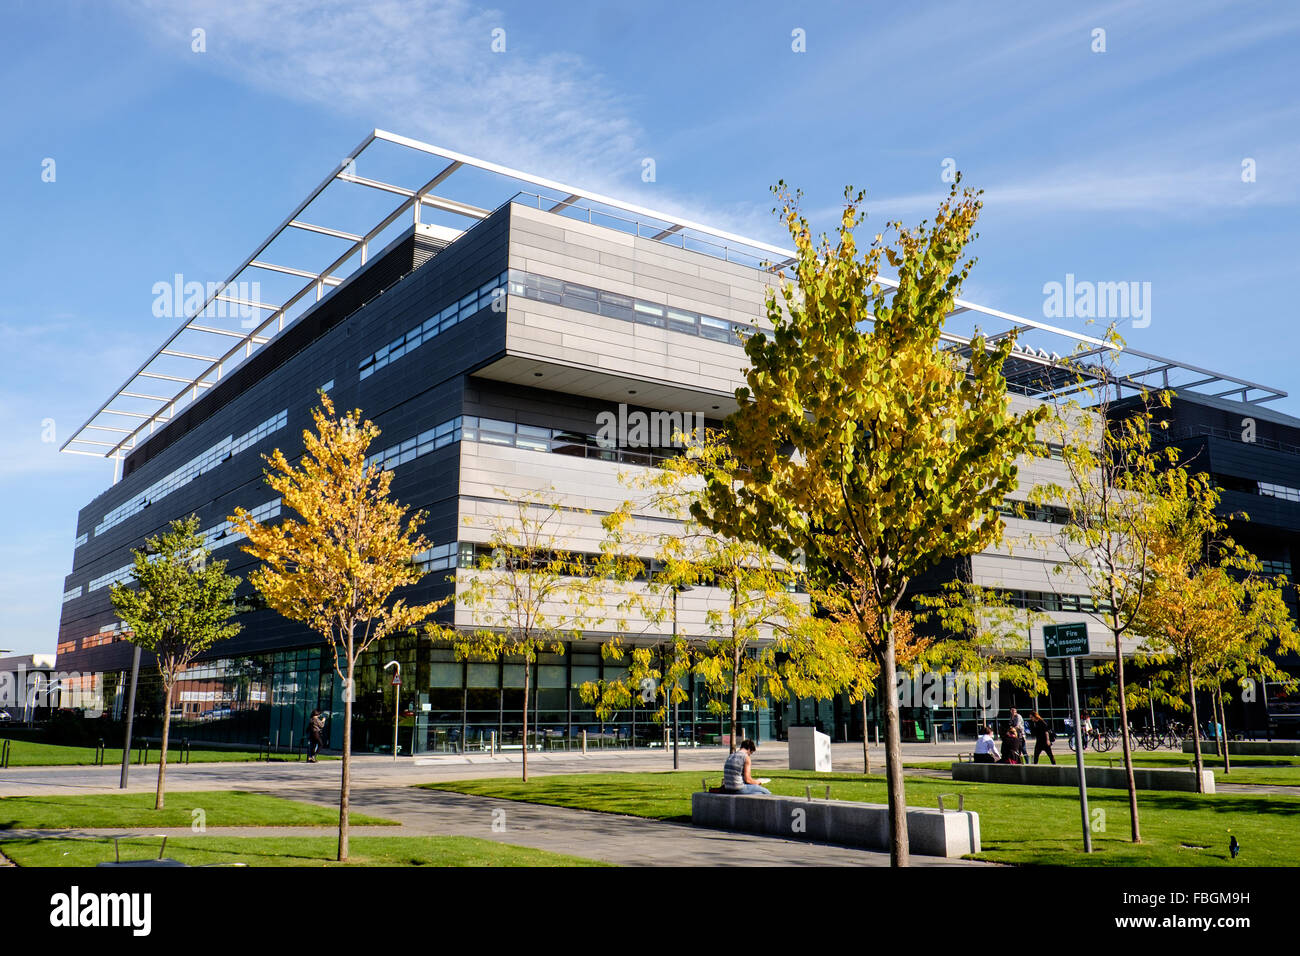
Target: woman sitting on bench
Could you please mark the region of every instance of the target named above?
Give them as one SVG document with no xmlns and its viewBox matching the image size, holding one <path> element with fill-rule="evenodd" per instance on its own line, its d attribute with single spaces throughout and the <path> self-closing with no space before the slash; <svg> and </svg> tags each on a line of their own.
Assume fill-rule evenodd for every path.
<svg viewBox="0 0 1300 956">
<path fill-rule="evenodd" d="M 751 756 L 756 749 L 754 741 L 746 739 L 739 744 L 739 749 L 729 755 L 724 765 L 723 788 L 725 792 L 735 794 L 765 794 L 770 795 L 770 791 L 763 787 L 751 776 Z"/>
</svg>

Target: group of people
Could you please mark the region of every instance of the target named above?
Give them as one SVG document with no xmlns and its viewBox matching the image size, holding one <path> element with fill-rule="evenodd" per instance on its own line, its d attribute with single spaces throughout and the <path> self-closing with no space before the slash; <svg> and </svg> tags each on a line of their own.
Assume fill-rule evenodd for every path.
<svg viewBox="0 0 1300 956">
<path fill-rule="evenodd" d="M 1044 752 L 1051 763 L 1055 765 L 1052 743 L 1054 736 L 1045 720 L 1036 712 L 1032 713 L 1027 725 L 1023 716 L 1014 707 L 1009 710 L 1009 721 L 1001 739 L 1001 749 L 997 744 L 992 729 L 986 725 L 981 728 L 974 755 L 974 762 L 983 763 L 1028 764 L 1027 735 L 1032 735 L 1035 741 L 1033 761 L 1036 765 Z"/>
</svg>

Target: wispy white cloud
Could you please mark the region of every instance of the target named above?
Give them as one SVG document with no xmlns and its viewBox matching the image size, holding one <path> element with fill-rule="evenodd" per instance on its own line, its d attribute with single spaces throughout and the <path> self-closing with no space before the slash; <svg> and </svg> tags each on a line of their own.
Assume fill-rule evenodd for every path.
<svg viewBox="0 0 1300 956">
<path fill-rule="evenodd" d="M 1101 160 L 1084 166 L 1069 164 L 1035 173 L 1019 180 L 1004 179 L 984 186 L 983 200 L 987 208 L 1010 214 L 1042 216 L 1052 213 L 1150 213 L 1177 219 L 1261 207 L 1293 205 L 1300 201 L 1300 186 L 1293 177 L 1277 174 L 1300 161 L 1300 147 L 1274 152 L 1269 160 L 1260 160 L 1273 172 L 1243 183 L 1240 159 L 1180 168 L 1172 158 L 1150 154 L 1139 167 L 1129 163 L 1109 167 Z M 938 188 L 932 191 L 867 200 L 867 209 L 872 215 L 908 217 L 932 212 L 947 190 Z"/>
<path fill-rule="evenodd" d="M 275 94 L 357 117 L 366 126 L 380 126 L 486 158 L 508 156 L 514 166 L 541 163 L 556 177 L 602 175 L 612 168 L 632 169 L 641 132 L 609 85 L 581 56 L 537 48 L 536 39 L 513 29 L 503 11 L 476 8 L 464 0 L 417 4 L 383 0 L 361 3 L 350 0 L 288 0 L 269 4 L 255 0 L 201 0 L 181 8 L 168 0 L 148 0 L 134 8 L 146 29 L 158 31 L 172 49 L 188 51 L 193 28 L 206 30 L 206 59 L 240 81 Z M 505 52 L 492 52 L 493 30 L 505 29 Z"/>
</svg>

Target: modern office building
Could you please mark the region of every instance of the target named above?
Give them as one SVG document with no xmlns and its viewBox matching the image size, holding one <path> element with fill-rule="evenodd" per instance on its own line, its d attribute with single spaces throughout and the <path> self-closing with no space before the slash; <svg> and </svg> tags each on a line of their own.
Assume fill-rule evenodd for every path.
<svg viewBox="0 0 1300 956">
<path fill-rule="evenodd" d="M 763 318 L 765 294 L 789 250 L 384 132 L 374 131 L 221 283 L 192 298 L 177 276 L 175 300 L 188 299 L 181 324 L 68 441 L 63 450 L 113 460 L 116 481 L 80 511 L 58 642 L 58 669 L 105 673 L 106 711 L 120 711 L 131 649 L 110 606 L 108 584 L 128 577 L 132 551 L 176 518 L 197 513 L 214 554 L 245 580 L 253 567 L 225 520 L 236 506 L 273 521 L 282 507 L 263 479 L 262 455 L 277 447 L 293 458 L 323 388 L 339 408 L 359 408 L 383 430 L 372 451 L 393 472 L 392 495 L 427 514 L 427 576 L 409 595 L 417 601 L 448 594 L 450 574 L 468 565 L 487 539 L 485 523 L 523 492 L 551 492 L 564 503 L 563 547 L 595 552 L 600 539 L 600 517 L 630 496 L 621 474 L 653 467 L 671 448 L 672 414 L 715 423 L 731 412 L 745 366 L 742 338 Z M 188 737 L 285 745 L 300 739 L 311 708 L 341 713 L 340 682 L 319 636 L 263 608 L 240 615 L 244 630 L 190 669 L 174 707 Z M 402 662 L 403 751 L 518 742 L 523 664 L 467 662 L 426 640 L 402 639 L 369 654 L 358 677 L 356 740 L 363 749 L 390 746 L 394 701 L 384 662 Z M 536 664 L 536 723 L 547 737 L 570 739 L 583 728 L 602 740 L 650 742 L 662 737 L 636 706 L 602 723 L 580 700 L 576 687 L 620 672 L 598 649 L 611 630 L 596 627 Z M 1021 332 L 1007 371 L 1021 408 L 1068 386 L 1055 364 L 1082 343 L 1099 352 L 1107 343 L 961 300 L 950 319 L 947 346 L 961 350 L 977 325 L 988 333 Z M 1086 620 L 1070 581 L 1052 575 L 1053 556 L 1016 550 L 1015 535 L 1036 526 L 1009 519 L 1010 549 L 970 557 L 974 579 L 1011 590 L 1025 606 L 1040 605 L 1056 620 Z M 1285 393 L 1128 350 L 1110 386 L 1121 392 L 1167 381 L 1195 394 L 1233 386 L 1249 411 Z M 857 709 L 835 700 L 746 710 L 747 734 L 778 737 L 790 723 L 818 721 L 846 739 L 863 733 Z M 696 640 L 710 637 L 705 614 L 721 595 L 705 586 L 680 596 L 679 629 Z M 723 731 L 698 687 L 681 719 L 698 740 Z M 600 427 L 612 414 L 630 422 L 638 412 L 664 427 L 613 439 Z M 1058 477 L 1059 462 L 1046 458 L 1025 463 L 1024 483 Z M 664 622 L 638 627 L 631 639 L 652 642 L 672 628 Z M 146 714 L 160 699 L 145 667 L 141 705 Z M 664 530 L 663 516 L 643 512 L 640 528 Z M 444 620 L 465 627 L 469 612 L 457 607 Z M 913 711 L 908 717 L 926 728 L 934 717 Z M 1092 648 L 1103 656 L 1106 641 L 1097 633 Z M 1041 656 L 1041 624 L 1032 637 Z"/>
</svg>

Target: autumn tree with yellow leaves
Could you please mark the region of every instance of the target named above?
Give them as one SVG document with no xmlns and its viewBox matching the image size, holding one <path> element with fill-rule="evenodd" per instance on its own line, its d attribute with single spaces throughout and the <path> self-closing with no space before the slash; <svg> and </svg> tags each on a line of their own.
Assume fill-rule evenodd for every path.
<svg viewBox="0 0 1300 956">
<path fill-rule="evenodd" d="M 241 507 L 228 519 L 233 529 L 248 537 L 243 550 L 263 563 L 249 578 L 269 608 L 320 633 L 331 651 L 336 672 L 343 681 L 344 715 L 338 849 L 338 861 L 348 860 L 352 716 L 356 665 L 360 655 L 386 637 L 412 631 L 452 599 L 414 605 L 393 595 L 400 588 L 416 584 L 424 575 L 415 558 L 431 545 L 418 531 L 424 517 L 388 497 L 393 473 L 367 461 L 367 450 L 381 431 L 357 409 L 336 418 L 332 401 L 322 391 L 320 408 L 312 411 L 316 431 L 303 431 L 304 454 L 295 466 L 278 448 L 267 459 L 266 481 L 280 496 L 282 508 L 291 515 L 274 525 L 258 523 Z"/>
</svg>

